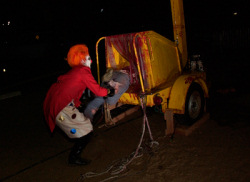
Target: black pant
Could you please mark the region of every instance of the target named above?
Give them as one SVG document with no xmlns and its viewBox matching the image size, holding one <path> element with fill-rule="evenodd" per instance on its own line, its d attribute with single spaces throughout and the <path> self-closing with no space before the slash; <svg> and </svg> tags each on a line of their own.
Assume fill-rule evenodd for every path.
<svg viewBox="0 0 250 182">
<path fill-rule="evenodd" d="M 75 158 L 80 157 L 80 155 L 83 149 L 86 147 L 90 140 L 93 134 L 93 132 L 90 132 L 90 133 L 82 137 L 75 139 L 76 141 L 74 145 L 71 150 L 69 157 L 70 158 Z"/>
</svg>

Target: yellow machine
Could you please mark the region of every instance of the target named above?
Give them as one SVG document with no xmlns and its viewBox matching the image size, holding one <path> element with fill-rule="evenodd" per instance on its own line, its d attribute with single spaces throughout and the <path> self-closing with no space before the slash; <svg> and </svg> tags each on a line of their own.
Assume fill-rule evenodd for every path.
<svg viewBox="0 0 250 182">
<path fill-rule="evenodd" d="M 143 94 L 145 98 L 146 106 L 151 107 L 158 105 L 165 114 L 165 118 L 167 122 L 166 134 L 172 134 L 174 125 L 173 120 L 173 114 L 180 114 L 186 117 L 185 119 L 192 123 L 199 119 L 202 115 L 205 108 L 205 100 L 208 96 L 208 88 L 206 82 L 206 73 L 202 70 L 190 68 L 191 69 L 186 69 L 191 62 L 188 60 L 187 49 L 184 16 L 182 0 L 171 0 L 171 4 L 173 25 L 174 37 L 175 41 L 170 40 L 153 31 L 148 31 L 103 37 L 98 40 L 96 46 L 98 80 L 100 84 L 99 58 L 98 53 L 98 48 L 100 41 L 105 40 L 105 47 L 106 67 L 120 70 L 129 67 L 131 79 L 131 84 L 129 89 L 120 97 L 119 104 L 140 105 L 140 98 Z"/>
</svg>

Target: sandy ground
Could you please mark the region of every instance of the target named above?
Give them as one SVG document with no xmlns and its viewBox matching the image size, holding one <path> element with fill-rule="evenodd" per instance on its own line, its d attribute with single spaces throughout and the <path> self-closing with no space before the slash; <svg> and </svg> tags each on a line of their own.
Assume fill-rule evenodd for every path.
<svg viewBox="0 0 250 182">
<path fill-rule="evenodd" d="M 0 123 L 1 131 L 0 136 L 1 140 L 0 151 L 0 180 L 5 182 L 30 181 L 59 181 L 63 182 L 84 181 L 110 181 L 125 182 L 129 181 L 142 182 L 162 182 L 169 181 L 173 182 L 194 181 L 204 182 L 243 181 L 249 181 L 250 177 L 250 123 L 249 119 L 250 99 L 250 95 L 236 92 L 232 93 L 228 92 L 223 92 L 213 95 L 208 104 L 208 111 L 211 117 L 189 136 L 176 135 L 172 138 L 166 137 L 164 133 L 165 125 L 163 114 L 155 112 L 151 109 L 147 109 L 147 115 L 154 140 L 160 145 L 153 145 L 153 148 L 148 147 L 149 132 L 145 132 L 142 148 L 137 156 L 123 171 L 119 173 L 119 167 L 123 167 L 124 161 L 127 162 L 137 149 L 142 133 L 142 125 L 143 121 L 141 112 L 138 112 L 132 116 L 126 118 L 126 122 L 123 122 L 111 128 L 104 128 L 100 129 L 96 128 L 94 136 L 84 152 L 81 156 L 91 159 L 92 163 L 87 166 L 68 166 L 67 159 L 70 149 L 73 144 L 60 130 L 56 130 L 51 136 L 43 120 L 42 107 L 42 102 L 44 98 L 46 88 L 36 93 L 31 91 L 27 92 L 22 92 L 22 95 L 0 101 Z"/>
</svg>

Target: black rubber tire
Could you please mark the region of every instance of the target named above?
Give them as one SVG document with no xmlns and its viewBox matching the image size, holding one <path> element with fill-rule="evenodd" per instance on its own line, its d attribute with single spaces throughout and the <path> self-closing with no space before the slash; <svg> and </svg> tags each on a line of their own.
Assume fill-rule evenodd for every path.
<svg viewBox="0 0 250 182">
<path fill-rule="evenodd" d="M 186 97 L 185 108 L 185 115 L 184 113 L 185 118 L 185 122 L 187 125 L 191 125 L 201 118 L 204 113 L 205 102 L 204 93 L 201 87 L 198 83 L 193 82 L 190 86 Z"/>
</svg>

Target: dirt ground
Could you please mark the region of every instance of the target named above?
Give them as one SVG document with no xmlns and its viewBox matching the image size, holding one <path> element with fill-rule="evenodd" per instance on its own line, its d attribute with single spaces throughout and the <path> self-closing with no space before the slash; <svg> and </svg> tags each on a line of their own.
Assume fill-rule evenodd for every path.
<svg viewBox="0 0 250 182">
<path fill-rule="evenodd" d="M 208 111 L 210 118 L 198 128 L 188 136 L 184 136 L 176 134 L 171 138 L 164 135 L 166 125 L 162 113 L 155 112 L 154 109 L 147 109 L 147 116 L 155 143 L 151 149 L 148 144 L 149 134 L 147 129 L 145 133 L 142 144 L 142 148 L 138 153 L 137 157 L 127 164 L 133 155 L 137 148 L 142 134 L 143 118 L 140 111 L 131 116 L 126 117 L 126 121 L 122 122 L 111 128 L 96 128 L 94 136 L 84 152 L 82 156 L 92 160 L 91 164 L 87 166 L 69 166 L 67 163 L 67 158 L 73 143 L 58 129 L 51 135 L 43 119 L 42 108 L 42 104 L 45 94 L 45 89 L 38 92 L 21 92 L 22 95 L 0 101 L 0 123 L 1 131 L 0 135 L 1 139 L 0 156 L 0 181 L 9 182 L 26 181 L 42 181 L 64 182 L 85 181 L 89 182 L 100 181 L 110 181 L 125 182 L 129 181 L 138 182 L 164 182 L 169 181 L 174 182 L 193 181 L 206 182 L 226 182 L 230 181 L 245 182 L 249 181 L 250 177 L 250 123 L 249 119 L 250 99 L 250 94 L 234 91 L 214 92 L 208 103 Z"/>
</svg>

